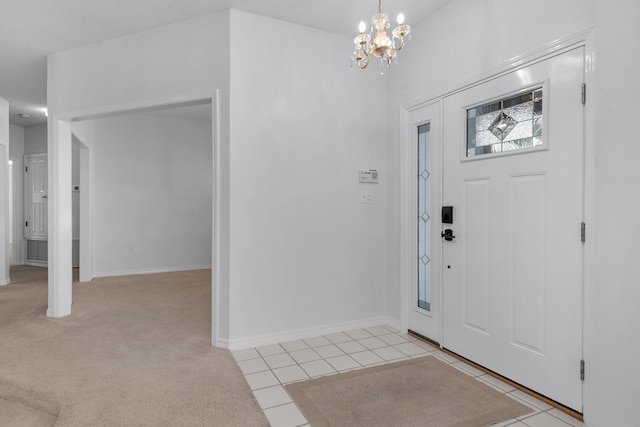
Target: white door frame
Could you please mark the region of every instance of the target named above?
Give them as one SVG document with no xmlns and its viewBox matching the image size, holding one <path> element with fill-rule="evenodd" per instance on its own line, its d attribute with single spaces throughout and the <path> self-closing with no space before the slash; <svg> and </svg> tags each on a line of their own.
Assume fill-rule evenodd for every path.
<svg viewBox="0 0 640 427">
<path fill-rule="evenodd" d="M 24 233 L 24 192 L 23 188 L 24 176 L 24 156 L 19 156 L 10 158 L 13 162 L 13 187 L 12 191 L 13 201 L 13 222 L 10 226 L 13 234 L 12 238 L 13 248 L 13 265 L 20 265 L 25 262 L 26 252 Z"/>
<path fill-rule="evenodd" d="M 9 219 L 9 205 L 8 200 L 9 190 L 8 167 L 10 138 L 9 109 L 9 103 L 4 99 L 0 97 L 0 286 L 8 285 L 10 283 L 9 264 L 9 235 L 10 231 L 8 217 Z"/>
<path fill-rule="evenodd" d="M 221 233 L 228 228 L 229 217 L 224 212 L 225 205 L 221 202 L 228 199 L 228 183 L 224 174 L 229 171 L 225 164 L 225 151 L 220 140 L 220 122 L 219 89 L 211 93 L 205 93 L 108 106 L 99 108 L 49 114 L 48 123 L 49 183 L 49 236 L 48 249 L 49 257 L 48 290 L 49 295 L 47 316 L 57 318 L 71 315 L 72 289 L 72 182 L 71 176 L 72 164 L 72 132 L 71 123 L 80 121 L 174 106 L 185 106 L 212 102 L 213 187 L 212 244 L 212 279 L 212 345 L 218 344 L 222 333 L 221 328 L 229 322 L 224 316 L 229 314 L 219 296 L 228 295 L 228 265 L 223 262 L 228 249 L 228 239 Z M 81 199 L 81 247 L 83 252 L 93 254 L 93 240 L 90 232 L 92 213 L 90 172 L 91 168 L 91 149 L 85 148 L 81 153 L 81 179 L 83 183 L 85 197 Z M 93 272 L 86 271 L 82 273 L 83 280 L 93 278 Z M 81 261 L 81 267 L 93 268 L 90 260 Z"/>
<path fill-rule="evenodd" d="M 595 42 L 592 28 L 588 28 L 580 32 L 552 42 L 531 52 L 521 55 L 437 92 L 416 99 L 406 104 L 401 110 L 401 150 L 406 150 L 413 135 L 407 133 L 409 112 L 429 103 L 438 102 L 449 95 L 486 82 L 518 69 L 581 46 L 585 48 L 585 80 L 587 87 L 595 87 Z M 414 231 L 406 225 L 415 219 L 415 214 L 404 198 L 409 197 L 411 189 L 408 185 L 411 179 L 412 163 L 415 159 L 407 158 L 407 152 L 401 151 L 400 190 L 403 203 L 401 203 L 401 254 L 400 267 L 401 293 L 400 322 L 402 331 L 406 332 L 408 328 L 409 295 L 415 285 L 412 281 L 416 262 L 407 249 L 415 239 Z M 596 106 L 594 100 L 589 99 L 585 108 L 585 124 L 584 136 L 585 142 L 584 217 L 588 229 L 593 229 L 595 208 L 594 182 L 595 158 L 595 136 L 594 119 Z M 595 249 L 588 237 L 583 247 L 584 255 L 584 264 L 583 351 L 587 367 L 595 344 L 592 336 L 594 316 L 597 312 L 593 298 L 595 287 L 594 279 Z M 587 368 L 583 387 L 584 395 L 583 401 L 585 423 L 589 421 L 589 409 L 592 398 L 592 391 L 590 385 L 590 372 Z M 442 206 L 442 199 L 432 199 L 432 209 L 437 210 Z M 441 136 L 440 140 L 432 139 L 431 144 L 438 144 L 442 147 L 443 141 Z M 443 243 L 433 241 L 432 248 Z M 431 286 L 442 286 L 437 284 Z"/>
</svg>

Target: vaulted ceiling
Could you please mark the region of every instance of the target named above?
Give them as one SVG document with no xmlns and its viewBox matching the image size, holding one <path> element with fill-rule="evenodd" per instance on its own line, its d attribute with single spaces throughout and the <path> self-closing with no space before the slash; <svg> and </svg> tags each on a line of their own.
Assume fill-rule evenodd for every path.
<svg viewBox="0 0 640 427">
<path fill-rule="evenodd" d="M 10 101 L 10 123 L 27 126 L 46 122 L 43 109 L 46 105 L 46 58 L 48 54 L 119 37 L 228 8 L 232 8 L 342 34 L 355 35 L 360 20 L 368 21 L 377 10 L 377 2 L 373 0 L 55 0 L 0 0 L 0 96 Z M 382 4 L 382 10 L 392 16 L 400 12 L 404 13 L 409 24 L 415 24 L 424 20 L 448 0 L 384 0 Z M 20 112 L 32 115 L 30 120 L 19 118 Z"/>
</svg>

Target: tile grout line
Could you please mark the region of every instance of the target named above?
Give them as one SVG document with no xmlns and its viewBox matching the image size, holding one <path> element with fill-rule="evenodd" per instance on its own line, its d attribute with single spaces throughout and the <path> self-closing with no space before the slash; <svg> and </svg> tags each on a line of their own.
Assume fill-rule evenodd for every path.
<svg viewBox="0 0 640 427">
<path fill-rule="evenodd" d="M 464 369 L 465 366 L 474 367 L 454 358 L 450 360 L 437 353 L 442 350 L 436 348 L 432 351 L 420 345 L 416 345 L 417 339 L 410 340 L 411 335 L 402 334 L 383 325 L 381 327 L 388 332 L 375 335 L 365 329 L 341 332 L 349 338 L 347 341 L 334 342 L 325 335 L 306 339 L 310 340 L 320 338 L 325 340 L 330 344 L 312 346 L 303 339 L 287 342 L 291 343 L 302 343 L 307 347 L 289 350 L 282 343 L 272 344 L 279 346 L 283 352 L 265 356 L 256 347 L 252 348 L 259 357 L 236 361 L 237 365 L 251 360 L 261 360 L 267 369 L 246 374 L 242 373 L 246 380 L 247 375 L 269 371 L 279 384 L 259 388 L 251 390 L 255 398 L 255 392 L 274 387 L 282 387 L 290 401 L 261 409 L 265 412 L 269 410 L 293 404 L 300 414 L 304 417 L 286 388 L 288 384 L 364 369 L 374 366 L 390 364 L 403 360 L 429 356 L 435 357 L 441 361 L 462 371 L 478 381 L 493 388 L 502 394 L 528 406 L 534 411 L 531 415 L 504 421 L 506 427 L 514 423 L 522 423 L 526 420 L 544 413 L 552 417 L 567 426 L 572 427 L 572 425 L 549 412 L 554 408 L 543 409 L 531 403 L 527 402 L 512 394 L 518 390 L 507 390 L 482 379 L 486 374 L 477 375 Z M 283 383 L 275 373 L 274 369 L 297 367 L 308 377 Z M 335 371 L 317 376 L 312 376 L 303 368 L 302 364 L 321 361 L 330 367 Z M 327 359 L 346 356 L 358 366 L 344 370 L 337 370 Z M 295 363 L 273 369 L 265 358 L 278 355 L 286 355 Z M 371 353 L 383 361 L 366 365 L 355 359 L 351 354 L 364 353 Z M 310 349 L 319 358 L 300 363 L 291 353 Z M 390 347 L 404 356 L 388 360 L 374 351 Z M 326 357 L 319 353 L 316 349 L 329 346 L 333 346 L 339 349 L 342 354 L 334 356 Z M 372 338 L 376 338 L 385 343 L 383 347 L 369 348 L 360 341 Z M 418 354 L 409 354 L 396 347 L 405 344 L 412 344 L 421 350 Z M 365 349 L 349 353 L 337 344 L 356 343 Z M 404 341 L 391 344 L 379 337 L 398 334 Z M 356 338 L 347 332 L 362 331 L 370 335 Z M 295 427 L 308 426 L 308 421 Z M 355 332 L 354 336 L 360 333 Z"/>
</svg>

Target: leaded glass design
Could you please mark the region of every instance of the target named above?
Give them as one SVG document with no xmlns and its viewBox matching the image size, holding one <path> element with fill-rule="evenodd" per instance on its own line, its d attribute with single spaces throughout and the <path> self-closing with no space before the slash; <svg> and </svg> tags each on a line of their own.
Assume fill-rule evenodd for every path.
<svg viewBox="0 0 640 427">
<path fill-rule="evenodd" d="M 480 155 L 505 152 L 538 146 L 542 144 L 542 123 L 543 119 L 542 102 L 542 87 L 528 92 L 472 108 L 467 110 L 467 157 L 472 157 Z"/>
<path fill-rule="evenodd" d="M 426 310 L 430 310 L 430 226 L 430 173 L 429 169 L 430 143 L 430 125 L 426 124 L 418 127 L 418 210 L 417 214 L 418 230 L 418 281 L 417 285 L 418 307 Z"/>
</svg>

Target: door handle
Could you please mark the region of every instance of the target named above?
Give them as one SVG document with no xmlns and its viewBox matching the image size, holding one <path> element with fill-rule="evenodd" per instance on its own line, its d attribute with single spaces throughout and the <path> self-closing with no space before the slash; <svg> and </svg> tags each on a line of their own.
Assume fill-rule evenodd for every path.
<svg viewBox="0 0 640 427">
<path fill-rule="evenodd" d="M 441 238 L 445 238 L 443 239 L 447 241 L 452 241 L 455 237 L 453 234 L 453 233 L 452 229 L 445 229 L 445 230 L 441 232 Z"/>
</svg>

